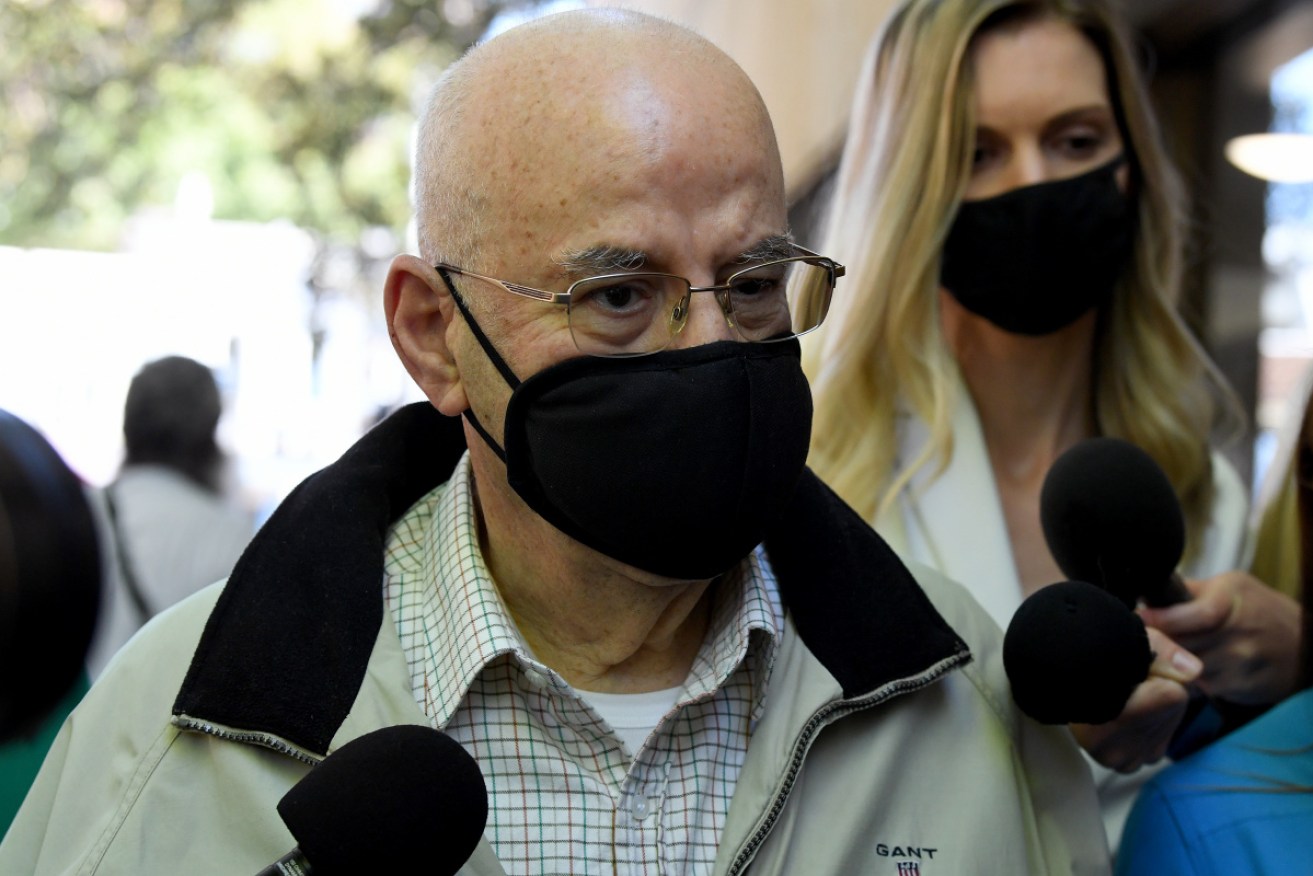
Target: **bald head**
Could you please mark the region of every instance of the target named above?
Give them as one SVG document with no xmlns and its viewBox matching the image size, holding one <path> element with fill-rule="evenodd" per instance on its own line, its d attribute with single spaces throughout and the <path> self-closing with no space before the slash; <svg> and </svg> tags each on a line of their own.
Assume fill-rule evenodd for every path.
<svg viewBox="0 0 1313 876">
<path fill-rule="evenodd" d="M 448 416 L 467 415 L 466 434 L 494 578 L 542 580 L 576 563 L 593 569 L 599 555 L 532 508 L 510 483 L 502 449 L 513 386 L 588 352 L 579 343 L 599 334 L 628 345 L 665 330 L 671 348 L 692 348 L 741 338 L 723 295 L 668 297 L 679 285 L 660 281 L 616 282 L 592 295 L 576 294 L 578 281 L 624 271 L 669 274 L 698 287 L 717 286 L 749 265 L 791 254 L 779 156 L 768 115 L 756 90 L 737 66 L 711 43 L 670 23 L 630 12 L 592 10 L 547 17 L 506 33 L 471 52 L 444 76 L 422 125 L 416 170 L 422 259 L 406 253 L 394 259 L 384 286 L 384 309 L 394 346 L 409 372 L 436 408 Z M 598 429 L 608 434 L 613 419 L 599 412 Z"/>
<path fill-rule="evenodd" d="M 650 187 L 686 167 L 668 161 L 677 150 L 687 155 L 692 137 L 704 138 L 706 161 L 715 162 L 715 141 L 732 142 L 737 150 L 755 150 L 760 159 L 756 171 L 783 198 L 782 172 L 768 114 L 754 86 L 732 60 L 707 40 L 671 22 L 630 11 L 596 8 L 548 16 L 513 29 L 474 49 L 449 68 L 436 88 L 421 126 L 416 165 L 417 211 L 421 251 L 425 258 L 495 270 L 500 246 L 551 247 L 536 230 L 550 226 L 576 196 L 610 185 L 619 196 L 626 184 Z M 726 174 L 743 174 L 744 166 L 726 167 Z"/>
</svg>

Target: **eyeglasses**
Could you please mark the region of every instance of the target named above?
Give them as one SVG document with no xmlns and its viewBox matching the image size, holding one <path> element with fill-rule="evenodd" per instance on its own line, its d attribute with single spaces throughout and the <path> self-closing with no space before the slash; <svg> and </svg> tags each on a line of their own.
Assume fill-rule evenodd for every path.
<svg viewBox="0 0 1313 876">
<path fill-rule="evenodd" d="M 793 244 L 802 255 L 752 265 L 730 275 L 723 284 L 695 288 L 683 277 L 662 273 L 643 272 L 610 274 L 586 278 L 572 283 L 565 292 L 550 292 L 493 278 L 441 263 L 434 266 L 450 285 L 448 274 L 481 280 L 516 295 L 566 307 L 571 334 L 580 353 L 597 356 L 634 356 L 657 352 L 668 347 L 686 326 L 693 293 L 713 292 L 728 324 L 743 340 L 759 342 L 789 340 L 817 328 L 825 318 L 837 278 L 844 275 L 844 266 Z"/>
</svg>

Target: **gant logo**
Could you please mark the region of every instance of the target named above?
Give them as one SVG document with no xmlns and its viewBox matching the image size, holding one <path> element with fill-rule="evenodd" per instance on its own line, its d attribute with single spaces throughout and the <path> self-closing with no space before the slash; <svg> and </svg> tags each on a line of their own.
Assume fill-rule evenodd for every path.
<svg viewBox="0 0 1313 876">
<path fill-rule="evenodd" d="M 896 876 L 921 876 L 921 860 L 934 860 L 939 849 L 930 847 L 890 845 L 879 843 L 875 846 L 875 851 L 878 856 L 896 859 Z"/>
<path fill-rule="evenodd" d="M 879 842 L 876 846 L 876 854 L 881 857 L 906 858 L 933 860 L 939 850 L 935 848 L 908 846 L 891 846 Z"/>
</svg>

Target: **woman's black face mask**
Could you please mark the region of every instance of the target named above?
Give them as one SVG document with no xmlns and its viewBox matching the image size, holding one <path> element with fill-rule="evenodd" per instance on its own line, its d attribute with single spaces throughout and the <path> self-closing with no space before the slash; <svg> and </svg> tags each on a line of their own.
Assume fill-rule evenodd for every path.
<svg viewBox="0 0 1313 876">
<path fill-rule="evenodd" d="M 686 580 L 711 578 L 728 570 L 754 550 L 785 509 L 804 468 L 810 436 L 812 402 L 796 339 L 770 343 L 720 342 L 629 358 L 580 357 L 560 362 L 520 382 L 456 297 L 479 343 L 513 390 L 505 415 L 504 451 L 469 411 L 465 415 L 485 441 L 506 462 L 508 482 L 529 507 L 561 531 L 602 554 L 649 573 Z"/>
<path fill-rule="evenodd" d="M 1134 200 L 1119 188 L 1116 173 L 1125 162 L 1124 155 L 1103 166 L 1073 178 L 1027 186 L 987 199 L 962 203 L 944 245 L 941 262 L 941 284 L 964 308 L 1010 333 L 1037 336 L 1056 332 L 1107 301 L 1132 256 L 1135 232 Z"/>
</svg>

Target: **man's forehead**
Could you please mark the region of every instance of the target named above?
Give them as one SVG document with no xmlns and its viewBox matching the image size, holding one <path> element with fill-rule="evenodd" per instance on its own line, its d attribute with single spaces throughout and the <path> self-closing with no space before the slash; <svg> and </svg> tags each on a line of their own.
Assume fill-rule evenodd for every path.
<svg viewBox="0 0 1313 876">
<path fill-rule="evenodd" d="M 445 113 L 429 135 L 446 143 L 423 170 L 445 180 L 436 187 L 478 212 L 477 222 L 461 223 L 488 268 L 495 262 L 546 267 L 568 252 L 589 266 L 621 271 L 663 260 L 661 255 L 681 248 L 646 218 L 660 212 L 667 224 L 702 215 L 701 233 L 717 238 L 709 248 L 727 257 L 784 227 L 783 181 L 774 134 L 758 93 L 735 63 L 705 40 L 665 22 L 657 27 L 680 33 L 678 40 L 659 40 L 643 28 L 609 28 L 589 19 L 585 28 L 513 30 L 484 46 L 464 71 L 458 111 Z M 432 225 L 436 240 L 463 231 L 437 222 Z M 717 209 L 719 224 L 705 221 Z"/>
</svg>

